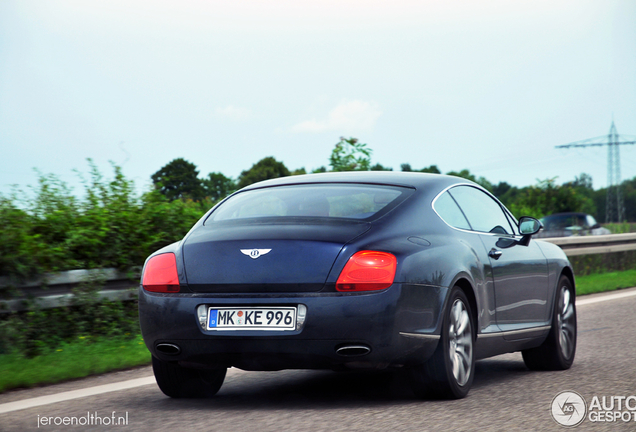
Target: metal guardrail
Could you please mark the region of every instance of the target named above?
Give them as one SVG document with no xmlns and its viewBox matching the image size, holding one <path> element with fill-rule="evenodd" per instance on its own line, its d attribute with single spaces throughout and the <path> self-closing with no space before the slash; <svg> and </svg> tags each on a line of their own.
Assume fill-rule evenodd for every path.
<svg viewBox="0 0 636 432">
<path fill-rule="evenodd" d="M 101 288 L 97 293 L 97 299 L 113 301 L 118 300 L 132 300 L 136 298 L 139 284 L 140 269 L 136 269 L 130 273 L 122 272 L 113 268 L 81 270 L 74 270 L 51 274 L 46 274 L 41 277 L 28 281 L 16 287 L 21 294 L 19 298 L 13 298 L 6 300 L 0 300 L 0 314 L 15 311 L 19 311 L 31 309 L 33 305 L 44 309 L 65 306 L 72 304 L 74 298 L 73 289 L 83 284 L 100 283 Z M 0 277 L 0 291 L 11 289 L 10 280 L 5 277 Z"/>
<path fill-rule="evenodd" d="M 636 250 L 636 233 L 627 233 L 623 234 L 617 234 L 590 236 L 577 236 L 549 238 L 542 238 L 537 240 L 546 241 L 558 245 L 563 249 L 567 256 L 602 254 Z"/>
<path fill-rule="evenodd" d="M 112 268 L 89 270 L 74 270 L 53 274 L 49 274 L 26 283 L 18 287 L 22 294 L 21 298 L 0 301 L 0 313 L 25 310 L 29 309 L 29 304 L 25 300 L 32 298 L 38 308 L 52 308 L 71 304 L 74 298 L 73 289 L 83 283 L 98 280 L 103 281 L 103 287 L 97 294 L 99 299 L 113 300 L 131 300 L 136 298 L 139 284 L 139 268 L 135 274 L 125 273 Z M 603 254 L 636 250 L 636 233 L 590 236 L 579 236 L 537 239 L 555 244 L 561 247 L 568 256 Z M 9 285 L 9 279 L 0 277 L 0 290 L 6 290 Z"/>
</svg>

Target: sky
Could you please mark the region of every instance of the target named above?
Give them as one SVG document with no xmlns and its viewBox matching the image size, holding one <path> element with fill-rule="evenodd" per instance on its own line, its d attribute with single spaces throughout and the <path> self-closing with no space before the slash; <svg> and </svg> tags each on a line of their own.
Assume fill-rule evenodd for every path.
<svg viewBox="0 0 636 432">
<path fill-rule="evenodd" d="M 0 193 L 7 194 L 15 183 L 22 188 L 37 183 L 37 172 L 53 173 L 72 186 L 81 189 L 76 171 L 87 172 L 90 157 L 106 176 L 112 175 L 111 160 L 142 189 L 151 187 L 150 176 L 173 159 L 181 157 L 197 165 L 201 177 L 216 171 L 234 178 L 264 157 L 273 156 L 292 170 L 303 167 L 309 171 L 328 164 L 329 155 L 341 136 L 357 138 L 373 150 L 372 161 L 397 170 L 406 162 L 416 169 L 435 164 L 444 172 L 466 169 L 495 183 L 502 181 L 521 187 L 557 176 L 557 183 L 569 182 L 582 173 L 591 174 L 595 188 L 607 186 L 607 147 L 556 150 L 555 146 L 608 134 L 613 120 L 620 135 L 636 137 L 636 0 L 467 0 L 463 1 L 421 0 L 327 0 L 321 1 L 267 0 L 146 1 L 136 0 L 4 0 L 0 2 Z M 621 178 L 636 177 L 636 145 L 621 146 Z"/>
</svg>

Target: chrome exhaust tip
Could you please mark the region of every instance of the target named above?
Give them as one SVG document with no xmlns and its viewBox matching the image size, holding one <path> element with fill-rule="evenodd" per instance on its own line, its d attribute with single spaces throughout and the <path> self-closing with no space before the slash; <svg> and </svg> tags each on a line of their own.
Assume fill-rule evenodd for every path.
<svg viewBox="0 0 636 432">
<path fill-rule="evenodd" d="M 345 345 L 337 348 L 336 351 L 337 354 L 342 356 L 349 357 L 362 356 L 367 354 L 371 352 L 371 348 L 366 345 Z"/>
<path fill-rule="evenodd" d="M 157 351 L 163 354 L 168 355 L 176 355 L 180 353 L 181 351 L 180 347 L 178 345 L 167 343 L 160 343 L 155 346 L 155 347 Z"/>
</svg>

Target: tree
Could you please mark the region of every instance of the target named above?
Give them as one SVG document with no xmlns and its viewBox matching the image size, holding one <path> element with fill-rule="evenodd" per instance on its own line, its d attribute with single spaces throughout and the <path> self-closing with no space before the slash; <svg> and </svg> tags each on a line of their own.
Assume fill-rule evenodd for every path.
<svg viewBox="0 0 636 432">
<path fill-rule="evenodd" d="M 578 191 L 569 184 L 560 186 L 556 184 L 556 178 L 539 181 L 537 185 L 520 189 L 516 199 L 509 205 L 509 209 L 517 216 L 532 216 L 538 218 L 555 213 L 566 212 L 583 212 L 593 214 L 595 213 L 594 201 Z"/>
<path fill-rule="evenodd" d="M 458 172 L 452 171 L 447 173 L 447 175 L 455 176 L 467 179 L 476 183 L 488 190 L 491 191 L 493 190 L 493 186 L 486 178 L 482 177 L 476 178 L 468 169 L 464 169 Z"/>
<path fill-rule="evenodd" d="M 500 182 L 496 185 L 493 185 L 492 193 L 507 207 L 510 208 L 512 204 L 516 202 L 520 193 L 520 189 L 505 182 Z"/>
<path fill-rule="evenodd" d="M 583 173 L 579 176 L 575 177 L 574 181 L 563 184 L 561 188 L 568 188 L 572 190 L 572 193 L 578 196 L 580 202 L 578 211 L 584 212 L 592 215 L 598 218 L 598 212 L 594 197 L 595 193 L 593 187 L 593 179 L 589 174 Z"/>
<path fill-rule="evenodd" d="M 283 163 L 278 161 L 272 157 L 265 157 L 256 163 L 248 170 L 242 171 L 238 179 L 238 187 L 239 189 L 254 183 L 265 180 L 270 179 L 288 176 L 292 174 L 290 172 Z"/>
<path fill-rule="evenodd" d="M 592 176 L 586 173 L 581 173 L 580 176 L 576 176 L 574 181 L 572 182 L 571 183 L 573 187 L 581 188 L 589 190 L 593 190 L 593 181 Z"/>
<path fill-rule="evenodd" d="M 492 192 L 495 196 L 501 200 L 501 196 L 502 197 L 514 187 L 509 184 L 510 183 L 504 182 L 499 182 L 497 185 L 493 186 Z"/>
<path fill-rule="evenodd" d="M 621 192 L 623 197 L 626 221 L 631 222 L 636 222 L 636 177 L 629 180 L 624 180 L 621 185 Z M 594 201 L 597 210 L 596 217 L 597 221 L 602 222 L 606 221 L 606 210 L 607 188 L 603 188 L 598 190 L 593 191 L 591 196 Z"/>
<path fill-rule="evenodd" d="M 301 167 L 291 172 L 292 177 L 293 176 L 298 175 L 303 175 L 307 174 L 307 173 L 304 167 Z"/>
<path fill-rule="evenodd" d="M 632 222 L 636 221 L 636 176 L 630 180 L 625 180 L 622 184 L 622 192 L 626 213 L 625 212 L 626 220 Z M 602 220 L 604 221 L 604 217 Z"/>
<path fill-rule="evenodd" d="M 394 170 L 390 167 L 386 167 L 380 164 L 381 163 L 377 163 L 369 168 L 372 171 L 392 171 Z"/>
<path fill-rule="evenodd" d="M 214 202 L 224 198 L 236 190 L 237 187 L 235 181 L 220 173 L 213 172 L 208 174 L 208 178 L 203 180 L 202 183 L 205 189 L 207 197 L 209 197 Z"/>
<path fill-rule="evenodd" d="M 330 157 L 330 161 L 331 171 L 368 171 L 370 168 L 370 158 L 372 150 L 368 148 L 366 144 L 360 143 L 357 138 L 352 137 L 348 138 L 340 137 L 340 141 L 335 146 Z"/>
<path fill-rule="evenodd" d="M 428 173 L 441 174 L 441 172 L 438 168 L 437 165 L 432 165 L 427 168 L 424 168 L 420 170 L 416 170 L 412 169 L 411 165 L 407 163 L 403 163 L 405 164 L 401 164 L 401 171 L 406 172 L 417 172 Z"/>
<path fill-rule="evenodd" d="M 178 199 L 190 199 L 198 201 L 204 198 L 205 192 L 201 181 L 198 177 L 198 172 L 195 165 L 181 158 L 176 158 L 163 167 L 151 176 L 154 186 L 158 190 L 171 201 Z"/>
<path fill-rule="evenodd" d="M 429 167 L 420 169 L 420 172 L 425 173 L 441 174 L 441 172 L 437 166 L 438 165 L 430 165 Z"/>
</svg>

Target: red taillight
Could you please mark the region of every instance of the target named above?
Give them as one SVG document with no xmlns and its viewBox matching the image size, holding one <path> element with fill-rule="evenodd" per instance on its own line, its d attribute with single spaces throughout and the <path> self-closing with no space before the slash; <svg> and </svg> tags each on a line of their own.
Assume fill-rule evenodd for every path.
<svg viewBox="0 0 636 432">
<path fill-rule="evenodd" d="M 345 292 L 358 291 L 381 290 L 390 287 L 393 283 L 396 271 L 397 263 L 397 258 L 390 253 L 374 251 L 360 251 L 353 255 L 349 260 L 342 271 L 336 283 L 336 290 Z"/>
<path fill-rule="evenodd" d="M 152 257 L 145 266 L 142 283 L 144 290 L 154 292 L 171 293 L 175 293 L 180 291 L 176 262 L 176 256 L 172 253 L 166 253 Z"/>
</svg>

